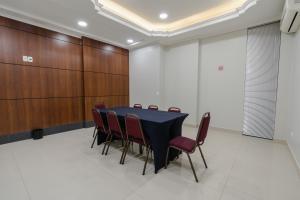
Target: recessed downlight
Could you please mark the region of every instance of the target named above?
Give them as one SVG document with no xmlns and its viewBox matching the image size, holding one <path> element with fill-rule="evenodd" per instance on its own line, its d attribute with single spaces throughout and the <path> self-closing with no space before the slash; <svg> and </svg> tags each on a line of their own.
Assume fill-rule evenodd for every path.
<svg viewBox="0 0 300 200">
<path fill-rule="evenodd" d="M 132 39 L 127 39 L 127 43 L 130 44 L 131 44 L 135 41 Z"/>
<path fill-rule="evenodd" d="M 78 21 L 78 25 L 82 27 L 87 27 L 88 26 L 87 22 L 83 21 Z"/>
<path fill-rule="evenodd" d="M 160 19 L 164 20 L 168 18 L 168 14 L 164 12 L 159 14 Z"/>
</svg>

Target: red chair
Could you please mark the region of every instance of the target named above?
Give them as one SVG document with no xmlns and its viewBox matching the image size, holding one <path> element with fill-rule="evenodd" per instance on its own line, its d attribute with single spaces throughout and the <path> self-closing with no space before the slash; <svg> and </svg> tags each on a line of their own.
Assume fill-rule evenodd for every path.
<svg viewBox="0 0 300 200">
<path fill-rule="evenodd" d="M 180 113 L 181 111 L 181 109 L 176 107 L 170 107 L 168 110 L 168 112 L 175 112 Z"/>
<path fill-rule="evenodd" d="M 149 105 L 148 108 L 150 110 L 158 110 L 158 106 L 156 105 Z"/>
<path fill-rule="evenodd" d="M 165 166 L 166 169 L 167 167 L 168 161 L 169 149 L 172 148 L 182 151 L 186 153 L 188 157 L 196 182 L 198 182 L 198 179 L 196 175 L 195 170 L 193 165 L 189 154 L 194 153 L 197 146 L 199 150 L 204 163 L 207 169 L 207 165 L 202 151 L 200 147 L 200 146 L 204 144 L 205 139 L 207 135 L 208 130 L 210 121 L 210 113 L 208 112 L 203 115 L 200 126 L 199 127 L 197 136 L 196 140 L 180 136 L 176 137 L 169 142 L 169 145 L 166 157 Z"/>
<path fill-rule="evenodd" d="M 93 134 L 93 138 L 94 136 L 93 142 L 91 146 L 92 149 L 93 147 L 96 139 L 99 135 L 101 133 L 107 134 L 107 131 L 105 127 L 100 113 L 99 114 L 95 108 L 93 108 L 92 111 L 93 118 L 95 125 L 94 133 Z M 97 129 L 97 134 L 96 132 Z"/>
<path fill-rule="evenodd" d="M 148 140 L 145 136 L 143 131 L 142 128 L 140 120 L 138 116 L 133 114 L 127 114 L 125 118 L 126 132 L 126 142 L 124 150 L 122 156 L 120 164 L 124 164 L 125 159 L 128 151 L 129 145 L 130 147 L 130 142 L 134 142 L 138 144 L 143 145 L 146 147 L 147 155 L 144 165 L 143 172 L 142 174 L 145 175 L 146 166 L 148 161 L 150 149 L 150 145 Z"/>
<path fill-rule="evenodd" d="M 142 109 L 142 105 L 140 104 L 134 104 L 133 108 L 135 108 Z"/>
<path fill-rule="evenodd" d="M 102 102 L 103 103 L 96 104 L 94 107 L 94 108 L 99 109 L 105 109 L 106 107 L 104 103 Z M 93 137 L 95 137 L 96 129 L 96 125 L 95 127 Z"/>
<path fill-rule="evenodd" d="M 98 109 L 106 109 L 106 105 L 102 102 L 103 103 L 99 103 L 95 105 L 95 108 Z"/>
<path fill-rule="evenodd" d="M 118 118 L 116 112 L 112 111 L 109 111 L 106 113 L 108 125 L 109 129 L 105 144 L 103 149 L 102 154 L 103 155 L 107 144 L 107 148 L 105 154 L 106 155 L 107 155 L 110 145 L 112 141 L 113 137 L 115 137 L 122 140 L 122 145 L 124 144 L 125 136 L 120 126 Z"/>
</svg>

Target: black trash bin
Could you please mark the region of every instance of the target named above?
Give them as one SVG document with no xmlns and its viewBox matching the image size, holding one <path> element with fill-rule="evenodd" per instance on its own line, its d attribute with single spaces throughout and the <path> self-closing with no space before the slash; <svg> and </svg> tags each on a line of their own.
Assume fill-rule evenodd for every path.
<svg viewBox="0 0 300 200">
<path fill-rule="evenodd" d="M 35 129 L 33 130 L 32 130 L 31 134 L 33 139 L 35 140 L 43 138 L 43 129 Z"/>
</svg>

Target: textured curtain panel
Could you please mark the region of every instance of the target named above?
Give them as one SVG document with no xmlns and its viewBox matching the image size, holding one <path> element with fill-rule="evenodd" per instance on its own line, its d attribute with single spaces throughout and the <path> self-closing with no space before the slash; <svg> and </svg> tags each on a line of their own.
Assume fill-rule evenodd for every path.
<svg viewBox="0 0 300 200">
<path fill-rule="evenodd" d="M 277 91 L 278 75 L 279 62 L 280 44 L 280 34 L 279 23 L 274 23 L 268 25 L 252 28 L 248 30 L 247 51 L 246 73 L 245 80 L 245 90 L 244 113 L 244 123 L 243 130 L 244 134 L 252 136 L 270 139 L 273 139 L 275 123 Z"/>
</svg>

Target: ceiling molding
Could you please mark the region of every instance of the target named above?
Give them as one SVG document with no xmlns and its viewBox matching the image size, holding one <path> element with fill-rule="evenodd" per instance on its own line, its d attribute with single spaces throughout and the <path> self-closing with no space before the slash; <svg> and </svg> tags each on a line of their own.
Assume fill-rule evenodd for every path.
<svg viewBox="0 0 300 200">
<path fill-rule="evenodd" d="M 110 0 L 90 0 L 94 3 L 95 8 L 100 15 L 113 20 L 119 23 L 142 33 L 148 36 L 161 37 L 170 37 L 174 36 L 205 27 L 228 20 L 239 17 L 239 16 L 247 11 L 251 7 L 257 4 L 258 0 L 240 0 L 233 3 L 227 3 L 231 5 L 225 5 L 205 11 L 183 19 L 178 20 L 174 22 L 163 24 L 154 24 L 148 21 L 140 16 L 129 10 Z M 218 14 L 213 14 L 214 13 L 220 13 Z"/>
<path fill-rule="evenodd" d="M 80 38 L 83 36 L 89 37 L 89 38 L 97 40 L 104 42 L 123 48 L 128 48 L 128 46 L 102 37 L 82 31 L 57 23 L 44 18 L 29 14 L 19 10 L 14 9 L 0 5 L 0 14 L 1 16 L 9 18 L 26 23 L 37 26 L 47 29 L 51 30 L 75 37 Z"/>
</svg>

